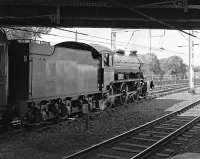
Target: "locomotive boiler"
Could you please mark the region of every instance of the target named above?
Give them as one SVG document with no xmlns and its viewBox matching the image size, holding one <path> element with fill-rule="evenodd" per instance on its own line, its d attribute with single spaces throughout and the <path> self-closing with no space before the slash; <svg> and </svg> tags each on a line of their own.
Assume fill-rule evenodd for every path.
<svg viewBox="0 0 200 159">
<path fill-rule="evenodd" d="M 48 120 L 54 118 L 68 117 L 77 113 L 89 113 L 87 112 L 101 109 L 102 110 L 111 105 L 117 100 L 123 104 L 124 102 L 137 100 L 139 97 L 143 97 L 147 94 L 146 83 L 142 74 L 142 63 L 137 55 L 131 56 L 127 56 L 116 53 L 105 47 L 100 45 L 82 43 L 69 41 L 60 43 L 52 47 L 49 43 L 30 40 L 7 40 L 5 33 L 1 29 L 0 36 L 0 107 L 2 116 L 2 120 L 7 122 L 13 120 L 14 116 L 23 120 L 32 123 Z"/>
</svg>

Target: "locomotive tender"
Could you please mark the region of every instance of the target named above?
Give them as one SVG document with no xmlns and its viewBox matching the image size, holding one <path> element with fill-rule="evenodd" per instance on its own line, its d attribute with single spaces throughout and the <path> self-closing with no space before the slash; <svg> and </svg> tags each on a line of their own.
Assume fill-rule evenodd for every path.
<svg viewBox="0 0 200 159">
<path fill-rule="evenodd" d="M 31 123 L 47 120 L 52 118 L 65 117 L 77 112 L 86 113 L 93 110 L 100 109 L 102 110 L 111 105 L 117 100 L 123 103 L 129 100 L 136 100 L 138 97 L 145 96 L 147 92 L 147 86 L 142 74 L 142 63 L 137 55 L 127 56 L 113 52 L 109 49 L 103 46 L 93 44 L 89 45 L 84 43 L 76 42 L 63 42 L 53 46 L 48 43 L 32 41 L 30 40 L 7 40 L 5 33 L 1 29 L 0 34 L 0 110 L 4 108 L 2 120 L 7 119 L 9 122 L 15 115 Z"/>
</svg>

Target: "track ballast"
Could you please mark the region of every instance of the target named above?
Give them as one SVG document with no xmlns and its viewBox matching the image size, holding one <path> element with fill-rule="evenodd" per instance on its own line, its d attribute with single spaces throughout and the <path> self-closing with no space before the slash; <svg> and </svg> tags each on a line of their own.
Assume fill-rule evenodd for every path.
<svg viewBox="0 0 200 159">
<path fill-rule="evenodd" d="M 159 149 L 160 149 L 166 144 L 177 138 L 177 137 L 187 130 L 193 127 L 200 119 L 200 117 L 189 116 L 181 116 L 181 114 L 196 106 L 200 104 L 200 100 L 182 109 L 171 113 L 150 122 L 139 127 L 126 132 L 110 139 L 102 142 L 86 149 L 71 155 L 72 156 L 66 156 L 62 159 L 90 159 L 134 159 L 145 158 L 154 154 L 161 157 L 165 157 L 169 156 L 170 152 L 165 154 L 161 153 L 157 153 Z"/>
</svg>

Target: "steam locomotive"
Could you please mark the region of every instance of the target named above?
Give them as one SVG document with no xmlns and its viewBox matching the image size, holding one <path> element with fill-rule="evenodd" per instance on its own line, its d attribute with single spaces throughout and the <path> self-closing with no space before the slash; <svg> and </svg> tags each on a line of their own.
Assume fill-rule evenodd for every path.
<svg viewBox="0 0 200 159">
<path fill-rule="evenodd" d="M 135 54 L 128 56 L 121 53 L 116 53 L 103 46 L 93 44 L 89 45 L 84 43 L 67 41 L 52 46 L 48 43 L 29 40 L 7 40 L 5 33 L 1 29 L 0 34 L 0 103 L 1 119 L 4 123 L 9 122 L 16 117 L 30 123 L 35 123 L 48 120 L 54 118 L 56 119 L 69 116 L 76 113 L 86 113 L 97 110 L 103 110 L 119 102 L 122 103 L 133 101 L 146 96 L 148 88 L 147 83 L 144 79 L 142 71 L 143 64 L 140 58 Z"/>
</svg>

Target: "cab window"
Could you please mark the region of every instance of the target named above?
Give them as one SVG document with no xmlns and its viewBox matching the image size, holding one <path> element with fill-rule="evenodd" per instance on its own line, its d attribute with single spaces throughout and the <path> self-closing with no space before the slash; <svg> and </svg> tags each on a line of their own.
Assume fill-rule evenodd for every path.
<svg viewBox="0 0 200 159">
<path fill-rule="evenodd" d="M 104 55 L 104 66 L 107 66 L 108 67 L 113 65 L 113 56 L 107 53 L 105 54 Z"/>
<path fill-rule="evenodd" d="M 104 55 L 104 66 L 109 66 L 109 54 L 107 53 L 105 54 Z"/>
</svg>

